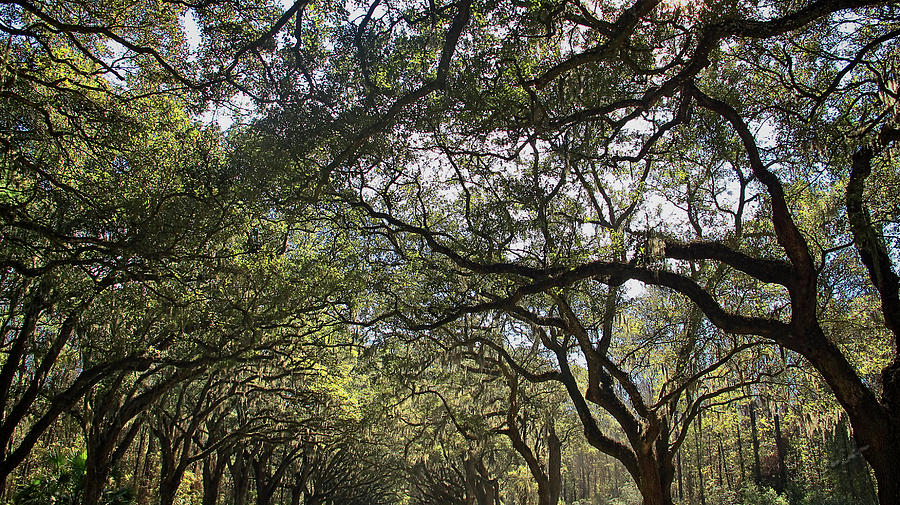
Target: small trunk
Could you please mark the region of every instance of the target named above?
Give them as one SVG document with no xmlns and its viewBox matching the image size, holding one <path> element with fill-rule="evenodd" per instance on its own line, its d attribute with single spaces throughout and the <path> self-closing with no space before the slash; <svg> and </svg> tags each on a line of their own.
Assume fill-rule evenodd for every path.
<svg viewBox="0 0 900 505">
<path fill-rule="evenodd" d="M 156 448 L 157 442 L 155 437 L 148 435 L 147 449 L 144 458 L 144 463 L 137 495 L 136 503 L 149 503 L 151 490 L 150 488 L 154 478 L 154 469 L 152 464 L 153 456 L 156 452 Z"/>
<path fill-rule="evenodd" d="M 139 488 L 139 482 L 142 458 L 145 452 L 145 444 L 147 437 L 146 430 L 142 430 L 139 438 L 139 442 L 134 462 L 134 468 L 132 476 L 131 487 L 136 490 Z"/>
<path fill-rule="evenodd" d="M 702 410 L 697 416 L 697 422 L 695 426 L 695 445 L 697 469 L 698 481 L 698 489 L 700 497 L 700 502 L 702 505 L 706 505 L 706 501 L 705 486 L 703 477 L 702 456 Z"/>
<path fill-rule="evenodd" d="M 550 422 L 548 437 L 549 452 L 548 461 L 549 501 L 549 505 L 557 505 L 559 501 L 561 489 L 561 442 L 558 437 L 552 424 Z"/>
<path fill-rule="evenodd" d="M 835 430 L 836 438 L 840 439 L 843 450 L 843 462 L 842 466 L 847 480 L 847 484 L 850 490 L 855 502 L 859 502 L 859 494 L 857 491 L 854 475 L 852 471 L 851 459 L 853 456 L 850 450 L 849 443 L 849 427 L 845 432 L 845 428 L 843 420 L 838 425 Z"/>
<path fill-rule="evenodd" d="M 678 485 L 678 495 L 679 501 L 683 500 L 684 495 L 683 494 L 683 476 L 682 463 L 681 452 L 679 451 L 676 456 L 677 458 Z"/>
<path fill-rule="evenodd" d="M 740 422 L 736 428 L 737 444 L 738 454 L 740 470 L 741 484 L 743 484 L 745 480 L 746 473 L 745 472 L 745 467 L 743 450 L 743 446 L 741 437 L 741 433 Z"/>
<path fill-rule="evenodd" d="M 685 477 L 686 483 L 688 500 L 687 501 L 691 504 L 695 503 L 694 477 L 694 475 L 689 466 L 687 473 Z"/>
<path fill-rule="evenodd" d="M 722 449 L 721 440 L 717 438 L 717 444 L 718 448 L 717 455 L 717 486 L 721 488 L 723 485 L 724 476 L 723 473 L 723 453 Z"/>
<path fill-rule="evenodd" d="M 777 491 L 782 492 L 786 489 L 787 481 L 787 476 L 785 462 L 785 450 L 780 427 L 780 422 L 777 410 L 774 415 L 774 422 L 776 441 L 777 454 L 779 465 L 779 488 Z"/>
<path fill-rule="evenodd" d="M 757 486 L 761 485 L 761 470 L 760 466 L 759 443 L 756 419 L 755 405 L 752 401 L 749 406 L 749 414 L 751 425 L 751 433 L 754 456 L 754 479 Z"/>
<path fill-rule="evenodd" d="M 718 437 L 718 441 L 720 460 L 722 471 L 724 473 L 725 479 L 729 489 L 734 489 L 733 482 L 731 473 L 728 468 L 728 464 L 723 443 L 721 437 Z M 721 486 L 721 480 L 720 483 Z"/>
</svg>

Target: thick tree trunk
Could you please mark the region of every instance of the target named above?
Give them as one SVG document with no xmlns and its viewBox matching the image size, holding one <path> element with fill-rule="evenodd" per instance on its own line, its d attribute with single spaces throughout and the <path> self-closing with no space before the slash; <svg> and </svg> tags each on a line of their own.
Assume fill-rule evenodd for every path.
<svg viewBox="0 0 900 505">
<path fill-rule="evenodd" d="M 492 482 L 487 478 L 485 469 L 482 462 L 470 456 L 466 459 L 464 463 L 466 483 L 466 503 L 471 503 L 477 505 L 493 505 L 497 500 L 495 499 L 496 489 Z"/>
<path fill-rule="evenodd" d="M 900 394 L 893 390 L 899 383 L 892 377 L 884 380 L 882 396 L 886 403 L 881 402 L 861 380 L 840 350 L 823 335 L 820 328 L 814 328 L 803 340 L 804 344 L 798 345 L 795 351 L 805 356 L 821 374 L 846 412 L 862 454 L 875 473 L 880 505 L 900 505 L 900 466 L 896 457 L 900 452 L 900 413 L 890 411 L 886 404 L 890 404 L 890 399 Z M 888 367 L 882 375 L 890 375 L 892 367 Z"/>
<path fill-rule="evenodd" d="M 900 464 L 898 464 L 898 454 L 900 454 L 900 417 L 893 415 L 884 415 L 884 408 L 859 408 L 852 411 L 848 410 L 848 414 L 861 454 L 873 469 L 878 489 L 878 500 L 881 505 L 893 505 L 900 504 Z"/>
<path fill-rule="evenodd" d="M 233 498 L 233 505 L 246 505 L 248 499 L 248 495 L 250 487 L 250 480 L 248 475 L 244 475 L 234 477 L 233 488 L 234 493 Z"/>
<path fill-rule="evenodd" d="M 111 470 L 122 458 L 127 450 L 131 445 L 140 427 L 139 423 L 134 423 L 126 433 L 120 438 L 120 434 L 122 430 L 122 423 L 114 423 L 100 433 L 94 432 L 88 438 L 88 445 L 85 472 L 85 484 L 82 505 L 96 505 L 100 503 L 103 491 L 108 481 Z"/>
<path fill-rule="evenodd" d="M 249 472 L 250 470 L 248 462 L 249 455 L 241 450 L 236 450 L 234 454 L 234 461 L 228 465 L 232 478 L 232 483 L 233 505 L 246 505 L 250 486 L 250 477 Z"/>
<path fill-rule="evenodd" d="M 109 476 L 110 469 L 109 459 L 113 448 L 111 442 L 100 435 L 98 438 L 89 437 L 85 470 L 85 484 L 83 492 L 82 505 L 98 505 L 100 501 Z"/>
<path fill-rule="evenodd" d="M 109 476 L 109 469 L 106 465 L 88 464 L 86 468 L 85 481 L 85 486 L 83 492 L 83 505 L 98 505 L 102 497 L 102 493 Z"/>
<path fill-rule="evenodd" d="M 269 505 L 272 501 L 276 487 L 272 486 L 261 486 L 257 485 L 257 505 Z"/>
<path fill-rule="evenodd" d="M 636 453 L 638 463 L 639 477 L 636 479 L 639 491 L 641 492 L 643 505 L 673 505 L 671 490 L 675 477 L 674 455 L 669 452 L 669 442 L 668 431 L 664 429 L 654 441 L 649 442 Z"/>
<path fill-rule="evenodd" d="M 654 460 L 641 458 L 639 463 L 641 470 L 641 477 L 638 482 L 638 488 L 642 496 L 642 505 L 672 505 L 673 502 L 671 492 L 672 483 L 674 475 L 674 471 L 668 471 L 661 467 L 661 465 Z"/>
<path fill-rule="evenodd" d="M 57 359 L 65 343 L 69 340 L 81 309 L 75 310 L 66 317 L 56 335 L 51 346 L 40 359 L 36 356 L 31 357 L 37 365 L 34 376 L 29 379 L 29 384 L 10 405 L 10 389 L 15 378 L 20 371 L 20 363 L 26 358 L 25 345 L 34 336 L 43 307 L 42 294 L 35 296 L 25 314 L 25 318 L 16 338 L 6 354 L 6 361 L 0 369 L 0 489 L 5 489 L 8 476 L 26 459 L 42 435 L 49 429 L 59 416 L 69 408 L 87 392 L 87 381 L 83 381 L 84 371 L 69 388 L 53 397 L 49 406 L 37 420 L 31 423 L 24 436 L 17 432 L 39 395 L 46 379 Z M 15 440 L 18 446 L 12 446 Z"/>
<path fill-rule="evenodd" d="M 176 495 L 182 479 L 173 480 L 175 479 L 168 478 L 161 481 L 159 487 L 159 505 L 174 505 Z"/>
<path fill-rule="evenodd" d="M 713 111 L 732 124 L 744 144 L 754 176 L 767 188 L 772 209 L 771 217 L 778 243 L 783 247 L 790 264 L 790 271 L 782 273 L 779 282 L 787 287 L 791 301 L 791 318 L 787 332 L 766 330 L 773 340 L 805 357 L 822 376 L 847 414 L 860 443 L 862 453 L 875 472 L 882 505 L 900 504 L 900 466 L 897 462 L 900 415 L 900 324 L 900 279 L 894 272 L 890 253 L 878 228 L 873 224 L 865 202 L 865 180 L 872 172 L 872 161 L 896 136 L 896 130 L 890 127 L 890 135 L 878 137 L 874 147 L 861 147 L 853 154 L 851 169 L 846 191 L 846 209 L 857 252 L 868 272 L 871 283 L 880 293 L 885 328 L 893 334 L 892 363 L 882 371 L 882 398 L 876 397 L 844 354 L 824 333 L 819 323 L 817 285 L 818 271 L 806 240 L 794 221 L 780 180 L 763 163 L 751 131 L 736 110 L 726 103 L 710 98 L 694 87 L 691 92 L 700 105 Z"/>
<path fill-rule="evenodd" d="M 869 445 L 873 442 L 863 443 L 859 448 L 873 468 L 878 490 L 878 500 L 881 505 L 891 505 L 900 504 L 900 461 L 898 457 L 900 453 L 900 423 L 896 423 L 892 430 L 892 436 L 878 441 L 876 446 Z"/>
<path fill-rule="evenodd" d="M 163 448 L 161 459 L 159 491 L 159 505 L 173 505 L 179 487 L 183 479 L 186 467 L 183 463 L 175 460 L 175 454 L 171 448 L 171 441 L 167 441 L 160 438 L 160 444 Z M 163 436 L 162 432 L 157 432 L 159 438 Z"/>
<path fill-rule="evenodd" d="M 225 456 L 217 453 L 215 457 L 208 457 L 203 462 L 203 492 L 202 505 L 216 505 L 218 501 L 219 489 L 224 472 L 225 466 Z"/>
</svg>

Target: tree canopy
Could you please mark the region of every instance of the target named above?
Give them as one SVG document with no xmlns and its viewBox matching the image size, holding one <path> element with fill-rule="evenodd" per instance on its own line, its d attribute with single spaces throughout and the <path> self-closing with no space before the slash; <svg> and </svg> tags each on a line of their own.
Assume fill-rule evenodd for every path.
<svg viewBox="0 0 900 505">
<path fill-rule="evenodd" d="M 0 5 L 0 469 L 0 501 L 11 503 L 393 504 L 756 503 L 900 503 L 900 315 L 898 165 L 900 11 L 896 2 L 865 0 L 651 0 L 591 2 L 576 0 L 136 1 L 9 0 Z"/>
</svg>

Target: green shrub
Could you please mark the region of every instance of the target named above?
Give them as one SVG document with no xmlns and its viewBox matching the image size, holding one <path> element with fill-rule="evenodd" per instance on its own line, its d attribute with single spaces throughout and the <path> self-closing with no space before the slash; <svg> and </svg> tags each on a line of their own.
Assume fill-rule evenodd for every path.
<svg viewBox="0 0 900 505">
<path fill-rule="evenodd" d="M 741 500 L 740 505 L 791 505 L 786 497 L 777 493 L 774 489 L 766 487 L 762 488 L 751 485 L 743 488 L 740 493 Z"/>
<path fill-rule="evenodd" d="M 85 485 L 86 473 L 86 451 L 77 452 L 73 451 L 60 451 L 50 456 L 47 461 L 49 470 L 35 477 L 31 481 L 17 489 L 12 500 L 13 505 L 76 505 L 80 502 Z M 128 505 L 133 502 L 134 494 L 129 487 L 105 491 L 102 498 L 102 505 Z"/>
</svg>

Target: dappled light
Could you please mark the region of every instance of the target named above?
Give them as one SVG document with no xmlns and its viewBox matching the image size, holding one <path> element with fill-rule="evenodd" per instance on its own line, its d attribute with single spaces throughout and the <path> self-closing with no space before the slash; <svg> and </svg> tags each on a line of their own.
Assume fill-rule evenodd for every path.
<svg viewBox="0 0 900 505">
<path fill-rule="evenodd" d="M 160 0 L 8 0 L 0 9 L 0 505 L 900 505 L 900 235 L 899 113 L 900 5 L 881 0 Z"/>
</svg>

